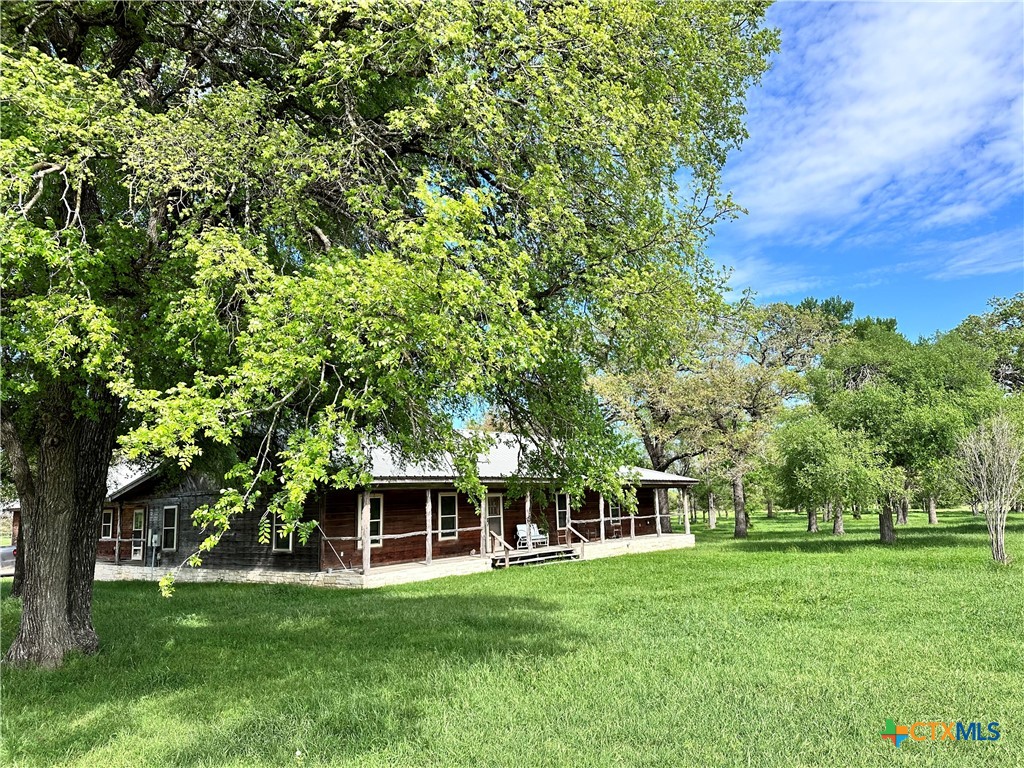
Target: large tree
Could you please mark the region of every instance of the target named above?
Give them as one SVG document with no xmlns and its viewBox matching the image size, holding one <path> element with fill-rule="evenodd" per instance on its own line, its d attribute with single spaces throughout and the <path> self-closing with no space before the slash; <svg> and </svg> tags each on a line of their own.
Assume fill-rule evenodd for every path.
<svg viewBox="0 0 1024 768">
<path fill-rule="evenodd" d="M 918 492 L 925 496 L 930 522 L 937 522 L 934 510 L 938 496 L 949 493 L 952 464 L 958 441 L 996 407 L 1001 397 L 988 372 L 986 354 L 954 333 L 912 343 L 896 331 L 893 323 L 868 319 L 856 322 L 852 337 L 826 354 L 822 368 L 812 375 L 814 403 L 833 424 L 846 431 L 862 431 L 882 450 L 888 464 L 902 473 L 905 485 L 896 501 L 898 520 L 905 523 L 909 497 Z"/>
<path fill-rule="evenodd" d="M 462 440 L 452 421 L 488 403 L 544 446 L 557 446 L 569 471 L 597 482 L 614 482 L 615 445 L 593 405 L 579 351 L 590 317 L 615 297 L 607 288 L 614 275 L 649 270 L 652 242 L 685 244 L 730 204 L 719 188 L 719 170 L 729 149 L 743 140 L 743 94 L 764 70 L 777 35 L 761 26 L 767 3 L 471 2 L 300 0 L 202 3 L 102 1 L 4 4 L 0 239 L 3 243 L 3 446 L 23 507 L 25 560 L 22 620 L 9 661 L 57 666 L 71 649 L 95 650 L 90 586 L 105 473 L 118 438 L 133 452 L 163 455 L 186 467 L 214 445 L 242 446 L 218 505 L 198 515 L 212 546 L 233 516 L 260 505 L 295 526 L 305 497 L 319 482 L 349 487 L 364 482 L 367 442 L 384 438 L 413 457 L 454 449 L 469 476 L 479 440 Z"/>
</svg>

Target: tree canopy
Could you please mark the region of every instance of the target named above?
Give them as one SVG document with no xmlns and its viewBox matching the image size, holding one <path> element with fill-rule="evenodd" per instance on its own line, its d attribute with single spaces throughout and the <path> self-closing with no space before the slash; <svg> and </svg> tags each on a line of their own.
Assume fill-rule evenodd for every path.
<svg viewBox="0 0 1024 768">
<path fill-rule="evenodd" d="M 350 487 L 364 481 L 367 443 L 383 439 L 413 457 L 454 450 L 470 487 L 480 445 L 454 428 L 484 402 L 533 437 L 541 462 L 556 445 L 565 476 L 586 477 L 596 486 L 612 482 L 618 442 L 597 412 L 580 349 L 593 337 L 593 320 L 616 302 L 614 286 L 624 274 L 641 279 L 695 250 L 718 216 L 734 208 L 718 179 L 727 152 L 744 139 L 743 96 L 765 69 L 778 36 L 761 25 L 767 3 L 280 2 L 10 2 L 5 7 L 0 144 L 4 312 L 3 438 L 25 512 L 30 558 L 49 540 L 56 562 L 27 564 L 23 627 L 10 658 L 57 663 L 72 642 L 52 605 L 45 609 L 46 642 L 34 643 L 28 633 L 43 606 L 67 591 L 69 604 L 82 603 L 83 635 L 94 636 L 73 577 L 87 562 L 97 504 L 76 502 L 96 492 L 117 437 L 132 453 L 167 456 L 183 466 L 228 445 L 237 456 L 221 501 L 198 521 L 210 531 L 208 545 L 263 494 L 270 511 L 295 525 L 306 495 L 318 482 Z M 48 481 L 74 477 L 74 457 L 95 443 L 90 474 L 59 485 Z"/>
</svg>

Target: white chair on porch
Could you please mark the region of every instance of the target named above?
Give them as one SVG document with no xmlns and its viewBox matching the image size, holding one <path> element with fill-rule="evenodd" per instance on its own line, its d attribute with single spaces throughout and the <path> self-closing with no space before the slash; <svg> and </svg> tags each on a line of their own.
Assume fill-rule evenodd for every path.
<svg viewBox="0 0 1024 768">
<path fill-rule="evenodd" d="M 549 546 L 549 537 L 547 533 L 541 533 L 536 524 L 529 525 L 529 536 L 526 524 L 516 524 L 517 540 L 516 545 L 518 550 L 523 550 L 528 548 L 530 539 L 532 539 L 533 546 Z"/>
</svg>

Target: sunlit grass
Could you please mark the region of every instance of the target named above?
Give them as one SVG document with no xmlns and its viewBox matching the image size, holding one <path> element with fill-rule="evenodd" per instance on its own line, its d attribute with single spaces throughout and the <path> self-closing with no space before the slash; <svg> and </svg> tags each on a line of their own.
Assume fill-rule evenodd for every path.
<svg viewBox="0 0 1024 768">
<path fill-rule="evenodd" d="M 625 765 L 708 766 L 1024 765 L 1024 525 L 1015 517 L 1006 546 L 1021 560 L 1009 569 L 990 564 L 984 522 L 963 512 L 943 513 L 934 528 L 916 513 L 893 549 L 876 545 L 877 519 L 847 520 L 847 537 L 804 533 L 804 519 L 787 512 L 778 522 L 757 517 L 748 542 L 731 541 L 729 519 L 714 533 L 697 526 L 697 549 L 491 573 L 364 592 L 258 585 L 179 585 L 174 599 L 161 599 L 152 583 L 96 584 L 95 618 L 104 646 L 96 658 L 74 658 L 59 672 L 4 670 L 2 698 L 4 765 L 142 766 L 423 765 Z M 906 743 L 897 751 L 877 736 L 887 717 L 903 724 L 921 720 L 998 720 L 1004 736 L 996 743 Z M 0 606 L 4 648 L 15 632 L 19 604 L 6 598 Z"/>
</svg>

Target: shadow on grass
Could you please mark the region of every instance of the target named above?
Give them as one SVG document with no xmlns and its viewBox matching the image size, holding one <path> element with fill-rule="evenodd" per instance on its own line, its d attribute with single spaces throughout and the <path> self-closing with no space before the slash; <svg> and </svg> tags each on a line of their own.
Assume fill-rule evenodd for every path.
<svg viewBox="0 0 1024 768">
<path fill-rule="evenodd" d="M 854 532 L 838 536 L 831 533 L 831 523 L 822 523 L 819 532 L 813 533 L 798 530 L 782 531 L 775 529 L 762 532 L 752 529 L 746 540 L 731 540 L 731 531 L 724 536 L 716 531 L 716 538 L 730 546 L 745 551 L 764 552 L 779 551 L 813 553 L 836 552 L 858 550 L 868 547 L 883 546 L 879 540 L 876 527 L 869 533 L 863 522 L 872 519 L 865 515 Z M 910 525 L 896 526 L 896 542 L 895 547 L 899 549 L 977 547 L 983 542 L 987 542 L 987 528 L 983 516 L 959 522 L 940 523 L 935 526 Z M 1008 534 L 1024 533 L 1024 520 L 1007 520 L 1006 530 Z"/>
<path fill-rule="evenodd" d="M 96 584 L 94 619 L 103 645 L 97 658 L 71 658 L 63 669 L 50 673 L 28 670 L 4 670 L 5 753 L 18 764 L 49 764 L 56 758 L 89 761 L 114 740 L 151 736 L 149 761 L 176 764 L 245 762 L 252 749 L 260 762 L 280 764 L 300 749 L 351 758 L 414 735 L 424 712 L 442 705 L 443 688 L 473 674 L 486 679 L 495 660 L 522 656 L 525 666 L 565 654 L 582 639 L 559 622 L 553 602 L 514 596 L 420 595 L 332 591 L 302 587 L 253 585 L 180 585 L 172 600 L 159 599 L 151 583 Z M 6 650 L 16 629 L 16 602 L 4 599 L 3 646 Z M 47 715 L 56 709 L 63 716 L 58 724 Z M 288 724 L 300 724 L 300 737 Z"/>
</svg>

